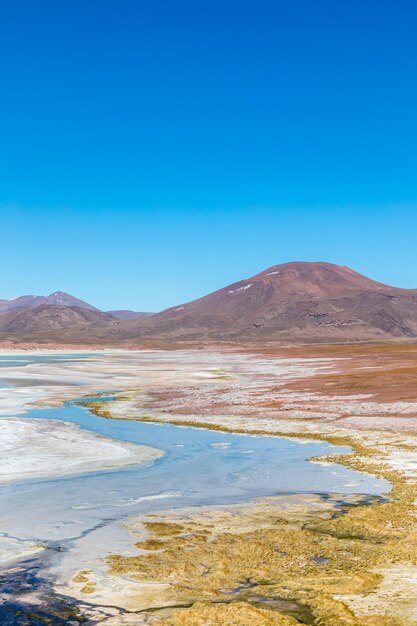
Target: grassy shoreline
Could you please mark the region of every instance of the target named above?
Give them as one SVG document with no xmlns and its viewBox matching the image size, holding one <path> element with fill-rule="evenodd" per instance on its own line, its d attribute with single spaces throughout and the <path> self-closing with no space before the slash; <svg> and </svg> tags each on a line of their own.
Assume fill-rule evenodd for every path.
<svg viewBox="0 0 417 626">
<path fill-rule="evenodd" d="M 416 517 L 417 484 L 403 472 L 393 469 L 386 461 L 387 450 L 373 442 L 372 434 L 350 436 L 325 432 L 303 432 L 299 430 L 245 428 L 212 422 L 208 419 L 188 419 L 173 415 L 153 415 L 129 416 L 128 407 L 122 419 L 172 424 L 232 433 L 275 436 L 305 440 L 317 440 L 351 447 L 352 453 L 319 457 L 320 462 L 327 461 L 344 465 L 352 469 L 386 479 L 393 486 L 386 501 L 344 507 L 343 514 L 334 510 L 328 519 L 321 519 L 320 512 L 306 523 L 300 519 L 283 520 L 278 510 L 266 514 L 261 505 L 256 515 L 257 523 L 247 534 L 233 528 L 233 519 L 225 533 L 214 532 L 213 526 L 206 527 L 196 512 L 194 518 L 182 520 L 184 532 L 173 534 L 162 539 L 150 531 L 146 544 L 135 544 L 145 552 L 136 557 L 110 556 L 109 561 L 110 574 L 134 576 L 139 583 L 169 580 L 173 596 L 171 600 L 178 608 L 168 611 L 161 608 L 161 620 L 154 622 L 168 626 L 197 625 L 209 619 L 232 619 L 220 616 L 220 612 L 232 604 L 239 603 L 240 620 L 237 624 L 251 623 L 251 611 L 261 609 L 253 599 L 254 590 L 229 599 L 219 598 L 216 583 L 235 587 L 242 577 L 241 558 L 237 559 L 236 554 L 245 554 L 244 576 L 249 577 L 260 569 L 259 556 L 250 547 L 262 545 L 262 551 L 269 555 L 274 571 L 268 571 L 268 581 L 256 581 L 254 588 L 266 607 L 277 597 L 299 603 L 307 608 L 312 620 L 303 623 L 326 626 L 410 626 L 417 623 L 408 610 L 407 590 L 395 589 L 396 602 L 389 598 L 379 600 L 377 612 L 359 605 L 377 593 L 385 578 L 393 568 L 414 568 L 417 563 L 417 531 Z M 207 545 L 214 556 L 213 568 L 228 569 L 228 576 L 214 581 L 209 594 L 202 592 L 208 585 L 207 577 L 195 572 L 191 578 L 183 573 L 193 568 L 193 563 L 208 559 Z M 129 404 L 130 394 L 123 392 L 111 402 L 82 402 L 83 406 L 99 417 L 117 420 L 114 410 L 118 404 Z M 276 608 L 256 617 L 258 624 L 297 624 L 296 618 Z M 286 564 L 271 557 L 271 546 L 280 543 L 295 546 L 291 561 Z M 317 550 L 329 557 L 325 566 L 311 568 L 309 561 Z M 239 517 L 247 515 L 243 506 Z M 184 602 L 184 587 L 188 591 Z M 196 524 L 201 530 L 196 533 Z"/>
</svg>

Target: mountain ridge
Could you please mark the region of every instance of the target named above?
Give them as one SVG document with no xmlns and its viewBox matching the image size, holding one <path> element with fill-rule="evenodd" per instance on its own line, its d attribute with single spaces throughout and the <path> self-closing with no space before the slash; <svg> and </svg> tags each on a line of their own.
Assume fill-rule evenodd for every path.
<svg viewBox="0 0 417 626">
<path fill-rule="evenodd" d="M 4 313 L 15 310 L 33 308 L 38 306 L 47 305 L 77 306 L 85 309 L 98 311 L 99 309 L 82 300 L 79 299 L 63 291 L 56 291 L 47 296 L 27 295 L 20 296 L 9 300 L 4 299 L 0 300 L 0 313 Z"/>
<path fill-rule="evenodd" d="M 379 283 L 347 267 L 321 262 L 292 262 L 284 264 L 275 265 L 249 278 L 239 281 L 200 298 L 167 309 L 148 318 L 127 321 L 125 327 L 128 336 L 148 336 L 152 333 L 159 337 L 181 340 L 191 339 L 238 340 L 325 340 L 367 340 L 417 337 L 417 290 L 408 290 Z"/>
<path fill-rule="evenodd" d="M 93 308 L 49 304 L 0 314 L 0 339 L 15 337 L 17 342 L 21 336 L 36 338 L 40 333 L 43 339 L 49 335 L 55 341 L 71 340 L 87 342 L 92 339 L 119 345 L 136 345 L 144 341 L 181 342 L 256 342 L 301 343 L 381 341 L 412 341 L 417 339 L 417 289 L 404 289 L 377 282 L 347 267 L 323 262 L 292 262 L 272 267 L 194 300 L 148 315 L 122 310 L 105 313 Z M 48 296 L 62 301 L 64 296 L 75 299 L 61 291 Z M 97 317 L 85 319 L 86 310 Z"/>
<path fill-rule="evenodd" d="M 43 304 L 32 308 L 14 310 L 0 315 L 0 333 L 34 333 L 61 330 L 78 330 L 91 324 L 102 325 L 117 319 L 106 313 L 96 310 L 73 306 L 50 304 Z"/>
</svg>

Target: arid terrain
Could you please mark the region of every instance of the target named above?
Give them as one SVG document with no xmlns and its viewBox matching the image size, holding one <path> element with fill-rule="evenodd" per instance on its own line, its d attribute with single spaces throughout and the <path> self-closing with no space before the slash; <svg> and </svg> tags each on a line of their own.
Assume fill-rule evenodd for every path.
<svg viewBox="0 0 417 626">
<path fill-rule="evenodd" d="M 2 2 L 0 49 L 5 60 L 1 71 L 0 322 L 0 626 L 417 626 L 417 35 L 417 2 L 207 1 L 16 1 Z"/>
<path fill-rule="evenodd" d="M 245 625 L 376 626 L 415 626 L 417 622 L 417 553 L 416 549 L 417 447 L 417 346 L 356 345 L 342 346 L 243 349 L 110 351 L 92 359 L 6 368 L 19 388 L 2 390 L 3 402 L 15 401 L 14 413 L 23 415 L 28 408 L 60 406 L 65 399 L 86 397 L 82 404 L 106 423 L 172 424 L 214 433 L 237 433 L 288 438 L 298 443 L 323 442 L 352 448 L 350 453 L 317 458 L 309 461 L 336 475 L 335 462 L 353 471 L 386 481 L 382 496 L 365 496 L 356 477 L 346 483 L 350 494 L 316 492 L 301 484 L 296 493 L 275 493 L 235 504 L 202 506 L 155 504 L 141 515 L 126 510 L 126 517 L 115 525 L 117 543 L 97 529 L 61 558 L 59 567 L 51 570 L 56 592 L 77 602 L 78 611 L 93 624 L 160 624 L 166 626 Z M 101 401 L 97 389 L 112 391 L 112 400 Z M 252 455 L 249 438 L 244 452 Z M 219 452 L 230 444 L 217 443 Z"/>
<path fill-rule="evenodd" d="M 211 370 L 189 384 L 160 384 L 152 376 L 135 391 L 124 392 L 117 401 L 92 409 L 105 417 L 160 421 L 229 431 L 276 434 L 306 439 L 315 438 L 352 445 L 353 453 L 337 459 L 345 465 L 386 478 L 394 486 L 387 501 L 339 508 L 335 502 L 311 498 L 285 498 L 268 500 L 235 509 L 185 510 L 148 517 L 128 523 L 129 533 L 145 537 L 136 544 L 141 552 L 135 557 L 112 556 L 108 561 L 110 576 L 126 576 L 140 584 L 153 585 L 151 596 L 140 596 L 140 602 L 163 605 L 168 593 L 169 603 L 190 607 L 169 611 L 161 624 L 316 624 L 333 626 L 406 625 L 417 624 L 416 496 L 417 372 L 415 347 L 364 346 L 360 347 L 272 349 L 240 355 L 237 351 L 217 356 Z M 97 583 L 83 573 L 84 591 L 94 592 Z M 209 355 L 201 354 L 203 363 Z"/>
<path fill-rule="evenodd" d="M 63 556 L 44 571 L 55 592 L 72 603 L 69 614 L 92 624 L 160 624 L 166 626 L 274 626 L 415 626 L 417 622 L 417 460 L 417 345 L 417 292 L 384 286 L 349 269 L 322 263 L 292 263 L 275 267 L 195 301 L 154 314 L 120 311 L 104 312 L 61 291 L 45 297 L 27 296 L 0 303 L 0 330 L 3 348 L 20 358 L 31 357 L 23 367 L 12 359 L 2 370 L 6 384 L 1 388 L 2 480 L 6 485 L 33 481 L 87 476 L 68 501 L 48 482 L 37 502 L 27 499 L 40 540 L 22 527 L 20 540 L 4 528 L 4 561 L 42 555 L 53 537 L 38 512 L 39 501 L 64 542 Z M 320 452 L 309 462 L 327 472 L 329 488 L 315 488 L 312 470 L 290 480 L 291 460 L 278 470 L 272 457 L 250 445 L 228 457 L 215 456 L 237 444 L 222 440 L 210 443 L 202 458 L 200 448 L 209 432 L 272 438 L 309 445 L 324 442 L 338 447 L 332 455 Z M 174 444 L 145 430 L 161 424 L 192 428 L 194 444 Z M 277 471 L 287 477 L 287 486 L 276 492 L 271 481 Z M 197 465 L 183 466 L 181 448 L 196 456 Z M 94 501 L 100 490 L 95 484 L 94 471 L 102 477 L 103 500 Z M 66 346 L 68 359 L 49 357 Z M 271 469 L 257 464 L 257 456 L 270 459 Z M 73 507 L 79 511 L 93 511 L 71 521 Z M 78 413 L 63 403 L 78 398 Z M 341 466 L 354 474 L 342 478 L 338 473 Z M 88 351 L 78 359 L 70 347 Z M 104 475 L 113 469 L 117 483 Z M 122 512 L 113 521 L 111 507 Z M 213 462 L 223 473 L 215 478 Z M 145 477 L 143 490 L 133 494 Z M 135 433 L 134 423 L 146 428 Z"/>
<path fill-rule="evenodd" d="M 271 267 L 252 277 L 225 287 L 191 302 L 182 303 L 157 313 L 149 314 L 125 310 L 99 311 L 94 307 L 66 293 L 56 292 L 48 296 L 25 296 L 10 300 L 0 301 L 0 342 L 20 345 L 28 343 L 91 344 L 119 347 L 174 346 L 179 343 L 198 345 L 202 343 L 260 343 L 301 344 L 361 342 L 412 342 L 417 340 L 417 289 L 402 289 L 379 283 L 346 267 L 325 263 L 292 262 Z"/>
</svg>

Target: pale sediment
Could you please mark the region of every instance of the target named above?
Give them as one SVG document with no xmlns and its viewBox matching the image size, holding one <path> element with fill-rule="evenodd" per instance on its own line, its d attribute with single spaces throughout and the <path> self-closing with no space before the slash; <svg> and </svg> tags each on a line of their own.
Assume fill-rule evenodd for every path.
<svg viewBox="0 0 417 626">
<path fill-rule="evenodd" d="M 269 364 L 252 365 L 257 377 L 250 379 L 230 366 L 223 380 L 191 383 L 188 388 L 153 389 L 144 385 L 137 392 L 125 391 L 116 402 L 91 405 L 92 410 L 103 417 L 178 424 L 222 431 L 316 439 L 352 446 L 352 453 L 330 458 L 354 469 L 385 478 L 394 486 L 387 502 L 347 507 L 342 515 L 323 520 L 317 511 L 307 524 L 301 511 L 289 521 L 279 509 L 273 515 L 258 504 L 257 526 L 242 533 L 241 520 L 250 520 L 252 512 L 243 506 L 238 515 L 233 515 L 231 507 L 228 527 L 222 531 L 223 512 L 195 511 L 193 515 L 172 512 L 160 516 L 167 524 L 180 523 L 183 531 L 166 538 L 152 532 L 136 545 L 143 551 L 135 557 L 114 556 L 109 561 L 111 577 L 128 576 L 130 583 L 130 603 L 136 601 L 131 586 L 137 580 L 136 602 L 146 609 L 146 586 L 152 583 L 171 585 L 159 598 L 148 598 L 148 607 L 159 605 L 161 612 L 152 612 L 152 623 L 174 626 L 213 624 L 245 624 L 256 619 L 259 624 L 281 624 L 280 620 L 298 617 L 278 608 L 277 599 L 295 601 L 306 607 L 310 617 L 302 622 L 324 626 L 415 626 L 417 622 L 417 552 L 415 547 L 417 482 L 416 401 L 375 402 L 371 393 L 350 394 L 344 398 L 308 390 L 295 392 L 287 389 L 286 384 L 294 373 L 282 370 L 284 380 L 274 389 Z M 319 378 L 321 367 L 330 368 L 328 362 L 310 364 L 318 368 L 315 374 L 301 363 L 299 375 Z M 255 609 L 271 606 L 275 603 L 274 615 L 253 615 Z M 239 602 L 239 611 L 232 615 L 229 602 Z M 239 593 L 224 596 L 224 590 L 239 589 Z M 93 598 L 99 586 L 90 589 Z M 274 397 L 279 406 L 270 406 Z M 169 604 L 176 609 L 161 609 Z M 244 590 L 249 580 L 250 590 Z"/>
<path fill-rule="evenodd" d="M 6 563 L 32 556 L 41 551 L 46 547 L 44 545 L 30 541 L 24 541 L 11 537 L 0 535 L 0 564 L 3 565 Z"/>
<path fill-rule="evenodd" d="M 160 458 L 165 453 L 152 447 L 133 444 L 103 437 L 81 429 L 74 425 L 58 421 L 39 419 L 0 419 L 0 483 L 8 483 L 17 481 L 70 475 L 109 469 L 150 462 Z"/>
<path fill-rule="evenodd" d="M 281 358 L 273 353 L 262 356 L 185 351 L 116 354 L 102 357 L 101 362 L 60 365 L 66 381 L 87 377 L 89 389 L 109 387 L 105 380 L 112 379 L 112 387 L 123 391 L 115 402 L 90 405 L 94 412 L 104 417 L 179 424 L 235 432 L 316 439 L 352 446 L 352 454 L 330 458 L 354 469 L 385 478 L 394 486 L 387 501 L 368 503 L 352 502 L 340 510 L 334 501 L 306 500 L 297 508 L 278 500 L 225 508 L 172 511 L 129 521 L 128 529 L 138 549 L 137 555 L 113 555 L 99 577 L 94 570 L 84 570 L 73 577 L 68 594 L 98 605 L 107 603 L 145 612 L 131 617 L 115 616 L 108 620 L 109 626 L 131 623 L 171 626 L 235 625 L 288 626 L 298 622 L 323 626 L 415 626 L 417 622 L 417 508 L 417 441 L 417 400 L 409 390 L 415 371 L 410 350 L 403 350 L 408 362 L 399 349 L 365 348 L 338 348 L 334 359 L 330 348 L 323 348 L 317 358 Z M 56 364 L 41 368 L 45 382 L 52 379 Z M 396 392 L 395 375 L 403 381 Z M 41 369 L 30 366 L 38 375 Z"/>
</svg>

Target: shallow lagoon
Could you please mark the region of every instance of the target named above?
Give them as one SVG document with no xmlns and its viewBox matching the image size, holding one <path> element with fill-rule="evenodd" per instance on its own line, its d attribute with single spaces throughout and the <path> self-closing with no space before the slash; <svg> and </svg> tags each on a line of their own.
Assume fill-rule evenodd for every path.
<svg viewBox="0 0 417 626">
<path fill-rule="evenodd" d="M 66 540 L 78 536 L 104 519 L 123 517 L 127 514 L 169 506 L 211 504 L 245 501 L 258 496 L 288 493 L 325 493 L 378 495 L 390 489 L 388 483 L 338 465 L 323 465 L 306 461 L 311 457 L 330 453 L 350 452 L 348 447 L 335 447 L 322 442 L 301 442 L 283 438 L 241 435 L 163 424 L 155 424 L 99 418 L 77 405 L 69 404 L 60 409 L 33 410 L 26 417 L 68 421 L 99 434 L 135 443 L 140 443 L 163 449 L 167 455 L 151 465 L 52 480 L 32 481 L 3 487 L 0 491 L 0 530 L 7 533 L 11 531 L 22 539 L 32 539 L 46 541 Z M 157 495 L 161 497 L 150 500 L 146 498 Z"/>
<path fill-rule="evenodd" d="M 85 352 L 64 354 L 56 353 L 58 354 L 32 354 L 29 352 L 28 354 L 6 355 L 0 355 L 0 367 L 21 366 L 25 366 L 29 364 L 44 363 L 48 363 L 56 361 L 64 362 L 67 361 L 81 360 L 87 357 L 93 356 L 97 356 L 97 353 L 89 353 Z"/>
<path fill-rule="evenodd" d="M 241 435 L 163 424 L 156 424 L 125 420 L 110 420 L 94 416 L 86 409 L 75 404 L 68 404 L 61 408 L 32 410 L 25 414 L 26 418 L 61 420 L 76 424 L 83 428 L 108 437 L 151 446 L 164 450 L 165 456 L 153 464 L 59 479 L 28 481 L 0 488 L 0 533 L 21 542 L 29 540 L 51 547 L 22 564 L 25 569 L 39 563 L 41 576 L 64 579 L 70 560 L 78 561 L 97 547 L 97 539 L 105 552 L 127 551 L 129 537 L 119 531 L 119 524 L 127 516 L 171 507 L 244 502 L 260 496 L 294 493 L 311 493 L 348 495 L 352 494 L 379 495 L 390 490 L 388 483 L 335 464 L 325 465 L 308 462 L 310 457 L 350 451 L 348 447 L 337 447 L 321 442 L 298 441 L 277 437 Z M 26 356 L 21 358 L 22 366 L 37 358 L 39 362 L 82 358 L 91 354 L 78 355 Z"/>
</svg>

